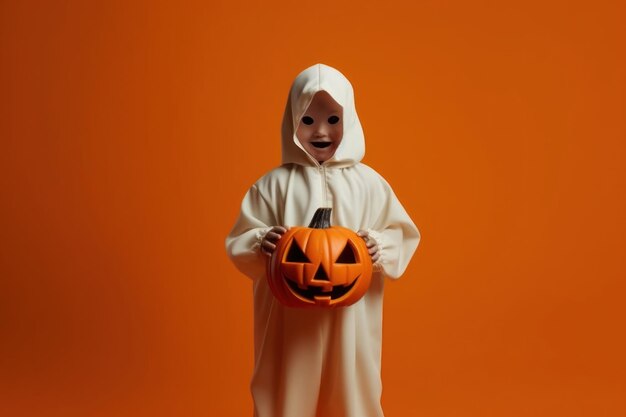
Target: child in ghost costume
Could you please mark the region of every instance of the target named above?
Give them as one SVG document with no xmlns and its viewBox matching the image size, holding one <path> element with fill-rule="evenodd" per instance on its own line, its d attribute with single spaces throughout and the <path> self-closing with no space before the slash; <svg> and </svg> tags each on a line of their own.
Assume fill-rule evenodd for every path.
<svg viewBox="0 0 626 417">
<path fill-rule="evenodd" d="M 316 64 L 300 73 L 292 84 L 283 119 L 282 134 L 282 165 L 263 176 L 249 189 L 242 203 L 240 215 L 226 241 L 227 252 L 238 269 L 253 280 L 255 365 L 251 385 L 255 417 L 382 417 L 381 392 L 382 305 L 384 277 L 398 278 L 404 271 L 419 242 L 420 234 L 387 182 L 371 168 L 361 163 L 365 148 L 364 136 L 355 108 L 353 90 L 349 81 L 338 70 L 322 64 Z M 358 231 L 368 246 L 374 268 L 370 287 L 363 297 L 352 306 L 333 308 L 292 308 L 284 306 L 273 297 L 266 278 L 266 263 L 277 242 L 289 226 L 306 226 L 318 207 L 332 207 L 332 224 Z"/>
</svg>

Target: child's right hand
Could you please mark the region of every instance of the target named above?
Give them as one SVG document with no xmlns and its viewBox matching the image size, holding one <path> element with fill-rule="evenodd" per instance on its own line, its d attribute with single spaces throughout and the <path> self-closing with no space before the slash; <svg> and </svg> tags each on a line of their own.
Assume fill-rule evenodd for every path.
<svg viewBox="0 0 626 417">
<path fill-rule="evenodd" d="M 278 241 L 287 230 L 287 228 L 280 226 L 273 226 L 265 235 L 261 243 L 261 248 L 262 252 L 266 254 L 267 256 L 271 256 L 275 249 Z"/>
</svg>

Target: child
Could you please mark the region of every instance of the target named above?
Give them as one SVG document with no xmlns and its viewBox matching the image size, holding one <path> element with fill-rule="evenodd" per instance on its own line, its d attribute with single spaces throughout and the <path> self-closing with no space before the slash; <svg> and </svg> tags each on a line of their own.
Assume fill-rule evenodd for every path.
<svg viewBox="0 0 626 417">
<path fill-rule="evenodd" d="M 239 270 L 253 279 L 254 311 L 255 365 L 251 384 L 256 417 L 381 417 L 381 362 L 383 277 L 398 278 L 404 271 L 419 242 L 420 234 L 386 181 L 372 169 L 360 162 L 365 150 L 364 135 L 356 113 L 352 85 L 340 72 L 324 64 L 317 64 L 300 73 L 292 85 L 283 118 L 282 135 L 282 165 L 266 174 L 253 185 L 244 197 L 239 218 L 226 240 L 227 252 Z M 332 207 L 332 224 L 355 230 L 366 241 L 374 266 L 371 287 L 361 299 L 350 307 L 328 308 L 288 308 L 279 303 L 270 291 L 265 274 L 267 261 L 281 236 L 289 226 L 307 225 L 318 207 Z"/>
</svg>

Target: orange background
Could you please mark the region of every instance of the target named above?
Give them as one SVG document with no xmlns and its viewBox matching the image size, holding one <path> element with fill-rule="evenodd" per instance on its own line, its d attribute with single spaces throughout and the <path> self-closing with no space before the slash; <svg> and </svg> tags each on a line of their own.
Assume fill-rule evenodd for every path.
<svg viewBox="0 0 626 417">
<path fill-rule="evenodd" d="M 319 61 L 338 68 L 352 81 L 368 147 L 365 160 L 389 181 L 424 236 L 404 279 L 386 286 L 383 357 L 384 403 L 387 417 L 626 416 L 625 302 L 626 254 L 626 14 L 622 1 L 523 1 L 251 2 L 244 4 L 223 0 L 206 2 L 122 1 L 0 2 L 0 220 L 0 416 L 251 416 L 248 386 L 253 364 L 251 283 L 230 264 L 223 246 L 247 187 L 280 161 L 279 129 L 288 89 L 297 72 Z"/>
</svg>

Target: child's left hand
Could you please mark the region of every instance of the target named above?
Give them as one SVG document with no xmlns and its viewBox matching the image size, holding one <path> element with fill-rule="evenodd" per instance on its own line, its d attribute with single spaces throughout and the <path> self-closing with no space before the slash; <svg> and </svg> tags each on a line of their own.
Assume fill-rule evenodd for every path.
<svg viewBox="0 0 626 417">
<path fill-rule="evenodd" d="M 375 240 L 370 237 L 368 232 L 364 230 L 358 230 L 357 235 L 364 239 L 373 263 L 374 263 L 378 260 L 380 256 L 379 252 L 379 248 Z"/>
</svg>

